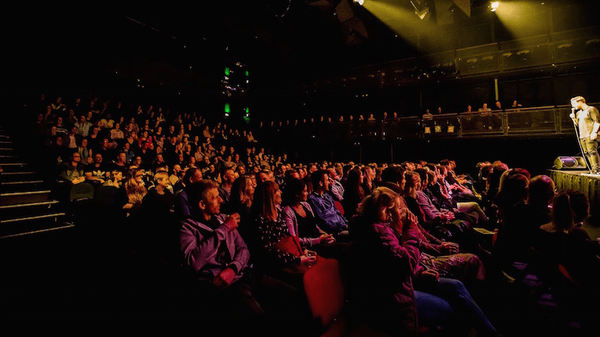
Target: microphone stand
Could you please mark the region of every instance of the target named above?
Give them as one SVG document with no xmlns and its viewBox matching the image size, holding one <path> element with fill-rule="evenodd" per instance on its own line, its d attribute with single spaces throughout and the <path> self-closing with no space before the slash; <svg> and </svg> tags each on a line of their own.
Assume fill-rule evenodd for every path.
<svg viewBox="0 0 600 337">
<path fill-rule="evenodd" d="M 579 133 L 578 126 L 573 119 L 573 122 L 578 144 L 583 158 L 587 169 L 588 169 L 588 172 L 591 172 L 591 163 L 588 162 L 588 159 L 583 149 L 581 142 L 581 138 L 579 137 Z M 575 116 L 576 119 L 575 109 L 572 109 L 572 111 Z"/>
</svg>

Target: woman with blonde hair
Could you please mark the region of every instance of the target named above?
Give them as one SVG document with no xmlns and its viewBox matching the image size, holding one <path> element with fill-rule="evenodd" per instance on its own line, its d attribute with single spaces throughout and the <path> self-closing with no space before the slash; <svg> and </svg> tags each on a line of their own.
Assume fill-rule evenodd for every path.
<svg viewBox="0 0 600 337">
<path fill-rule="evenodd" d="M 144 170 L 135 168 L 130 171 L 128 180 L 125 182 L 124 187 L 128 198 L 128 202 L 122 207 L 130 214 L 134 213 L 141 208 L 143 198 L 148 193 L 147 189 L 144 184 L 143 180 L 144 174 Z"/>
</svg>

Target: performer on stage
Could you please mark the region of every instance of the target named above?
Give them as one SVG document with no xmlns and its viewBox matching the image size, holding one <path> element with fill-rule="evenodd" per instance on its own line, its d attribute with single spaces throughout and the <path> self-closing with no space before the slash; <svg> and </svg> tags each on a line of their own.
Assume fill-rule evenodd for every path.
<svg viewBox="0 0 600 337">
<path fill-rule="evenodd" d="M 576 96 L 571 99 L 572 111 L 570 116 L 578 129 L 579 137 L 582 153 L 587 159 L 590 166 L 590 173 L 595 174 L 600 174 L 600 160 L 598 152 L 598 134 L 600 127 L 600 114 L 597 108 L 587 105 L 583 96 Z"/>
</svg>

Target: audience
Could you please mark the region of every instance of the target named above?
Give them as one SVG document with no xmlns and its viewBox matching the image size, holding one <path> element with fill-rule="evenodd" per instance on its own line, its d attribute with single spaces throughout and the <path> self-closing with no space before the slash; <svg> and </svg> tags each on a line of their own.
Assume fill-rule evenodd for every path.
<svg viewBox="0 0 600 337">
<path fill-rule="evenodd" d="M 441 277 L 435 270 L 423 268 L 420 264 L 421 255 L 417 231 L 418 219 L 404 205 L 399 195 L 388 188 L 380 187 L 363 200 L 350 232 L 352 241 L 349 249 L 342 260 L 342 268 L 347 284 L 348 309 L 353 324 L 365 323 L 377 330 L 396 336 L 417 334 L 420 326 L 441 327 L 447 336 L 460 331 L 466 335 L 472 326 L 480 335 L 491 336 L 500 336 L 461 282 L 455 279 Z M 366 264 L 374 271 L 384 271 L 377 277 L 363 271 Z M 463 317 L 457 321 L 452 317 Z"/>
<path fill-rule="evenodd" d="M 362 262 L 387 268 L 383 261 L 401 267 L 380 285 L 381 279 L 358 268 L 350 274 L 365 274 L 348 284 L 351 314 L 388 311 L 368 323 L 388 331 L 417 331 L 416 317 L 406 316 L 406 309 L 423 317 L 423 326 L 451 325 L 448 319 L 439 320 L 435 313 L 456 317 L 456 294 L 466 301 L 478 331 L 496 333 L 459 280 L 468 285 L 473 281 L 487 282 L 486 271 L 480 259 L 477 241 L 471 246 L 456 243 L 466 228 L 452 228 L 451 222 L 497 229 L 493 253 L 508 273 L 514 261 L 529 261 L 531 244 L 545 232 L 577 233 L 587 214 L 582 203 L 572 201 L 573 225 L 558 229 L 555 218 L 566 212 L 552 215 L 555 184 L 545 175 L 531 177 L 526 169 L 509 167 L 501 161 L 479 163 L 476 179 L 456 173 L 456 164 L 451 160 L 371 164 L 320 161 L 297 163 L 259 143 L 248 129 L 238 130 L 222 122 L 211 124 L 197 114 L 160 113 L 122 109 L 110 116 L 80 111 L 69 117 L 60 114 L 44 116 L 36 127 L 43 137 L 48 160 L 57 173 L 57 179 L 73 184 L 87 180 L 97 187 L 112 186 L 118 187 L 123 218 L 133 238 L 133 230 L 144 231 L 136 239 L 145 241 L 144 249 L 156 249 L 148 258 L 164 256 L 178 251 L 172 243 L 179 237 L 181 253 L 186 257 L 183 267 L 194 275 L 208 301 L 224 301 L 217 306 L 222 309 L 245 296 L 251 302 L 257 297 L 265 279 L 274 285 L 284 279 L 292 297 L 301 293 L 303 272 L 321 258 L 349 259 L 350 270 Z M 245 303 L 257 325 L 268 320 L 262 306 L 274 302 Z M 214 247 L 201 245 L 199 237 L 218 236 L 222 242 L 211 241 Z M 376 288 L 364 294 L 356 293 L 361 281 Z M 383 207 L 392 213 L 374 214 L 374 208 Z M 396 260 L 387 254 L 387 247 L 401 256 Z M 363 256 L 352 255 L 366 252 L 354 246 L 374 248 Z M 373 309 L 377 301 L 385 300 L 386 305 Z M 390 303 L 391 294 L 397 294 L 398 303 Z M 237 253 L 248 256 L 237 263 Z M 583 274 L 572 267 L 577 278 Z M 362 309 L 356 305 L 370 300 Z M 368 257 L 383 258 L 376 263 Z M 305 311 L 304 302 L 295 302 Z M 593 244 L 589 238 L 579 241 Z"/>
</svg>

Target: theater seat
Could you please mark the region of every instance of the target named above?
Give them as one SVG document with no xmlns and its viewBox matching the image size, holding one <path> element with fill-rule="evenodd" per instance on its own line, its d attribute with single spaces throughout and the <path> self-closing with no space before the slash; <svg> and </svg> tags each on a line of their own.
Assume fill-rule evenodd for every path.
<svg viewBox="0 0 600 337">
<path fill-rule="evenodd" d="M 304 274 L 303 281 L 306 295 L 313 318 L 318 328 L 321 329 L 322 336 L 341 336 L 345 335 L 345 325 L 340 319 L 344 305 L 344 289 L 340 273 L 338 261 L 334 259 L 323 259 L 322 261 L 314 265 Z"/>
<path fill-rule="evenodd" d="M 342 215 L 344 215 L 345 212 L 343 206 L 339 201 L 335 201 L 335 206 Z"/>
<path fill-rule="evenodd" d="M 344 313 L 344 306 L 345 302 L 344 289 L 338 261 L 334 259 L 323 259 L 322 263 L 317 263 L 306 272 L 303 277 L 304 287 L 312 317 L 321 337 L 350 337 L 354 336 L 391 337 L 387 334 L 372 329 L 365 325 L 361 325 L 350 330 L 347 318 Z"/>
</svg>

